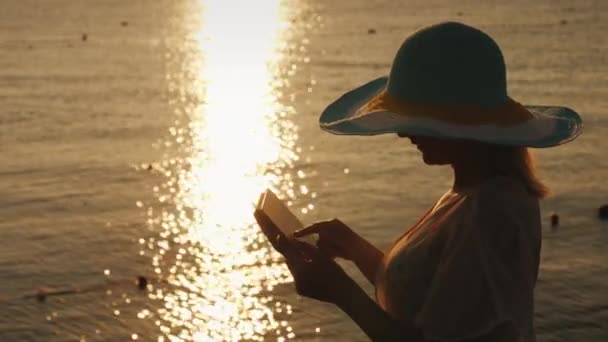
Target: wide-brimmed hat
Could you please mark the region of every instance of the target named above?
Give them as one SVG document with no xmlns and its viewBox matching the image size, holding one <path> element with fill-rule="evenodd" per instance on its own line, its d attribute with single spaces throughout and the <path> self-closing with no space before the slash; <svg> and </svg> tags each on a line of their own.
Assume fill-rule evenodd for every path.
<svg viewBox="0 0 608 342">
<path fill-rule="evenodd" d="M 574 139 L 581 133 L 583 125 L 581 118 L 574 110 L 565 107 L 541 105 L 523 105 L 510 98 L 507 93 L 506 70 L 504 59 L 499 47 L 490 36 L 475 28 L 460 23 L 448 22 L 435 25 L 419 30 L 404 41 L 397 53 L 388 76 L 381 77 L 348 92 L 327 107 L 320 116 L 320 125 L 322 129 L 335 134 L 358 135 L 373 135 L 387 133 L 398 133 L 408 136 L 428 136 L 441 138 L 466 139 L 505 145 L 537 147 L 549 147 L 565 143 Z"/>
</svg>

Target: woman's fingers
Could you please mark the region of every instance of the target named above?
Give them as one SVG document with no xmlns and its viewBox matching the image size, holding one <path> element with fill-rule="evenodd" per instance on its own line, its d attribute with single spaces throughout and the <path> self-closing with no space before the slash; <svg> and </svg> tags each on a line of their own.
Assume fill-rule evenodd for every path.
<svg viewBox="0 0 608 342">
<path fill-rule="evenodd" d="M 317 233 L 318 234 L 325 232 L 329 232 L 334 231 L 333 227 L 338 227 L 339 224 L 342 224 L 340 220 L 336 219 L 320 221 L 309 226 L 294 232 L 294 237 L 299 237 Z"/>
<path fill-rule="evenodd" d="M 322 239 L 321 239 L 317 242 L 317 246 L 320 252 L 326 256 L 330 258 L 341 257 L 343 257 L 343 254 L 339 247 L 326 240 Z"/>
<path fill-rule="evenodd" d="M 278 249 L 285 258 L 291 273 L 303 271 L 308 268 L 311 264 L 313 262 L 321 257 L 325 257 L 325 255 L 320 252 L 318 248 L 306 242 L 294 240 L 286 241 L 288 240 L 281 235 L 277 244 L 279 245 L 280 250 Z"/>
<path fill-rule="evenodd" d="M 276 226 L 268 217 L 265 213 L 260 210 L 256 210 L 254 213 L 254 216 L 260 227 L 262 231 L 268 238 L 275 248 L 275 240 L 273 240 L 273 236 L 274 237 L 281 232 Z"/>
<path fill-rule="evenodd" d="M 306 242 L 300 241 L 293 239 L 291 242 L 298 251 L 299 255 L 300 253 L 300 258 L 306 262 L 310 262 L 319 252 L 317 248 L 314 246 Z"/>
<path fill-rule="evenodd" d="M 306 236 L 312 234 L 319 233 L 320 229 L 322 229 L 323 225 L 324 222 L 318 222 L 299 230 L 296 231 L 292 234 L 296 237 L 301 237 Z"/>
<path fill-rule="evenodd" d="M 295 240 L 290 241 L 301 251 L 307 254 L 313 254 L 317 253 L 317 248 L 314 246 L 306 242 L 293 239 Z"/>
<path fill-rule="evenodd" d="M 275 240 L 275 249 L 281 253 L 285 258 L 295 263 L 302 259 L 300 254 L 298 251 L 286 238 L 279 234 Z"/>
<path fill-rule="evenodd" d="M 293 258 L 300 253 L 294 248 L 283 234 L 269 218 L 260 210 L 256 210 L 254 213 L 254 217 L 255 217 L 262 230 L 270 242 L 274 249 L 280 253 L 287 258 Z"/>
<path fill-rule="evenodd" d="M 346 232 L 344 228 L 348 231 L 348 227 L 343 224 L 341 220 L 335 219 L 330 220 L 322 221 L 313 224 L 307 227 L 294 232 L 294 237 L 299 237 L 306 236 L 311 234 L 328 235 L 332 236 L 333 238 L 337 238 L 343 236 Z"/>
</svg>

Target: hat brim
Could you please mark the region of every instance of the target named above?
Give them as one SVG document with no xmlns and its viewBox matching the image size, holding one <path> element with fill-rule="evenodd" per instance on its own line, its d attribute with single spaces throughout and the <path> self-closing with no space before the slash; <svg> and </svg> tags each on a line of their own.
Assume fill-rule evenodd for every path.
<svg viewBox="0 0 608 342">
<path fill-rule="evenodd" d="M 541 148 L 556 146 L 573 140 L 582 132 L 583 126 L 581 117 L 574 111 L 566 107 L 554 106 L 523 106 L 530 114 L 530 118 L 523 122 L 508 125 L 488 124 L 458 124 L 419 115 L 406 115 L 382 108 L 377 108 L 370 110 L 365 110 L 370 101 L 386 90 L 389 77 L 381 77 L 348 92 L 327 107 L 320 116 L 320 127 L 324 130 L 334 134 L 345 135 L 375 135 L 389 133 L 399 133 L 406 136 L 427 136 L 451 139 L 465 139 L 497 144 Z"/>
</svg>

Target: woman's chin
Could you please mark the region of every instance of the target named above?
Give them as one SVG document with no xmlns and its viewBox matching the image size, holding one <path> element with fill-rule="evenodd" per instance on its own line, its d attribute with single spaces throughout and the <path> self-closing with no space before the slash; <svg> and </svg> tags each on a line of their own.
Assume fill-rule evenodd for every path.
<svg viewBox="0 0 608 342">
<path fill-rule="evenodd" d="M 423 154 L 422 157 L 424 163 L 428 165 L 444 165 L 449 164 L 449 162 L 441 159 L 439 158 L 433 158 L 427 155 Z"/>
</svg>

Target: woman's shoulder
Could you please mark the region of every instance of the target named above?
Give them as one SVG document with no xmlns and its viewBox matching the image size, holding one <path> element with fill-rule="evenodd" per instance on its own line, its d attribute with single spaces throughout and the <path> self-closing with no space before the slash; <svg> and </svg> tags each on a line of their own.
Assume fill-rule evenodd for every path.
<svg viewBox="0 0 608 342">
<path fill-rule="evenodd" d="M 495 179 L 489 180 L 480 185 L 475 193 L 471 195 L 470 202 L 469 222 L 471 231 L 479 233 L 485 243 L 489 244 L 498 250 L 504 250 L 504 245 L 513 241 L 522 239 L 536 245 L 540 238 L 540 231 L 541 227 L 539 199 L 529 192 L 522 183 L 515 179 L 508 177 L 496 177 Z M 505 252 L 507 256 L 512 252 Z"/>
<path fill-rule="evenodd" d="M 527 189 L 522 181 L 508 176 L 496 176 L 485 181 L 478 185 L 478 187 L 473 191 L 472 195 L 477 197 L 481 200 L 490 202 L 503 201 L 507 202 L 516 201 L 534 201 L 538 199 Z"/>
<path fill-rule="evenodd" d="M 491 218 L 495 220 L 519 221 L 528 218 L 531 220 L 536 220 L 540 210 L 538 198 L 527 190 L 524 184 L 520 181 L 511 177 L 503 176 L 499 176 L 488 180 L 478 186 L 478 188 L 471 195 L 473 204 L 479 218 Z"/>
</svg>

